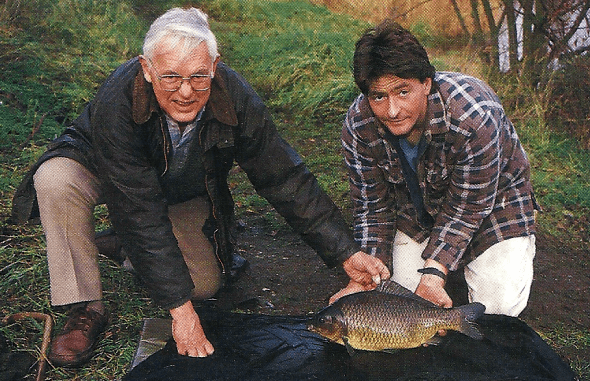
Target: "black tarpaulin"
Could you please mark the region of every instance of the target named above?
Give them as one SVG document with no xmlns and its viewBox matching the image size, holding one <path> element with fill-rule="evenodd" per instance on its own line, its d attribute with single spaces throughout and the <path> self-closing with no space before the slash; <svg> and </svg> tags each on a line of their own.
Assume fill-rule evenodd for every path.
<svg viewBox="0 0 590 381">
<path fill-rule="evenodd" d="M 398 351 L 394 354 L 358 351 L 351 357 L 343 346 L 329 342 L 306 329 L 307 321 L 304 317 L 253 315 L 206 310 L 198 312 L 208 336 L 215 348 L 215 354 L 206 358 L 192 358 L 178 355 L 173 341 L 137 365 L 124 377 L 125 381 L 157 381 L 238 380 L 242 381 L 277 380 L 328 380 L 332 381 L 413 380 L 467 380 L 471 381 L 488 380 L 577 380 L 571 369 L 541 338 L 536 332 L 519 319 L 497 315 L 485 315 L 477 321 L 485 335 L 485 340 L 478 341 L 450 330 L 440 345 Z"/>
<path fill-rule="evenodd" d="M 13 344 L 8 341 L 1 332 L 0 335 L 0 381 L 14 381 L 23 380 L 29 374 L 35 363 L 35 358 L 30 353 L 21 351 L 16 351 Z"/>
</svg>

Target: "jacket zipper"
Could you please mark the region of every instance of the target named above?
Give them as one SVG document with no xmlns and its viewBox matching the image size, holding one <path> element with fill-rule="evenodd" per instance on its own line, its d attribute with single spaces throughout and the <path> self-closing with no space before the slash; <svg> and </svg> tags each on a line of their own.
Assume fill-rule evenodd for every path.
<svg viewBox="0 0 590 381">
<path fill-rule="evenodd" d="M 221 266 L 222 275 L 225 276 L 226 274 L 226 270 L 225 265 L 221 259 L 217 250 L 221 250 L 217 240 L 217 235 L 220 230 L 216 227 L 213 233 L 213 239 L 215 242 L 216 247 L 214 248 L 214 252 L 216 257 L 218 261 Z M 209 188 L 208 179 L 209 175 L 206 171 L 205 184 L 207 191 L 208 196 L 211 201 L 211 204 L 213 216 L 216 221 L 218 220 L 217 212 L 215 204 Z M 199 143 L 202 147 L 202 134 L 205 127 L 201 127 L 199 134 Z"/>
<path fill-rule="evenodd" d="M 165 131 L 162 119 L 162 117 L 160 117 L 160 127 L 163 137 L 163 154 L 165 163 L 165 167 L 163 172 L 162 172 L 161 176 L 165 175 L 168 169 L 168 155 L 169 143 L 167 139 L 166 131 Z"/>
</svg>

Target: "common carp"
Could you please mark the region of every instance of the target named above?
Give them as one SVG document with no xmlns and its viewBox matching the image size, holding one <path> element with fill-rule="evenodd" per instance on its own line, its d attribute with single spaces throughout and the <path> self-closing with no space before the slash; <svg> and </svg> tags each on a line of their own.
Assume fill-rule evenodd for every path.
<svg viewBox="0 0 590 381">
<path fill-rule="evenodd" d="M 474 303 L 450 309 L 439 307 L 417 295 L 393 281 L 385 281 L 374 290 L 346 295 L 320 311 L 313 317 L 308 329 L 319 334 L 332 341 L 346 346 L 350 353 L 353 349 L 373 351 L 389 351 L 399 349 L 419 347 L 424 344 L 435 345 L 441 338 L 436 334 L 440 330 L 455 330 L 475 339 L 484 338 L 474 321 L 484 314 L 485 306 L 480 303 Z"/>
</svg>

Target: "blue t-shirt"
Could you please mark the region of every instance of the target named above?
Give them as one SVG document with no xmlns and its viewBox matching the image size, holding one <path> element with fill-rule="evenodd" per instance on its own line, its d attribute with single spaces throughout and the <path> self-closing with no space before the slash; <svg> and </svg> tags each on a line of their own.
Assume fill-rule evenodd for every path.
<svg viewBox="0 0 590 381">
<path fill-rule="evenodd" d="M 168 170 L 164 176 L 162 185 L 168 202 L 170 205 L 186 201 L 206 194 L 205 177 L 205 168 L 202 160 L 203 156 L 196 136 L 202 113 L 201 111 L 194 122 L 189 125 L 181 132 L 177 122 L 167 117 L 169 135 L 170 133 L 172 150 L 169 162 Z"/>
<path fill-rule="evenodd" d="M 402 167 L 403 174 L 407 184 L 414 207 L 416 211 L 418 222 L 426 228 L 432 227 L 434 222 L 431 216 L 425 211 L 423 197 L 418 178 L 416 173 L 418 161 L 421 156 L 424 152 L 427 146 L 426 140 L 422 137 L 419 142 L 415 145 L 410 144 L 406 138 L 401 138 L 397 137 L 392 134 L 388 134 L 388 139 L 391 141 L 398 151 Z"/>
</svg>

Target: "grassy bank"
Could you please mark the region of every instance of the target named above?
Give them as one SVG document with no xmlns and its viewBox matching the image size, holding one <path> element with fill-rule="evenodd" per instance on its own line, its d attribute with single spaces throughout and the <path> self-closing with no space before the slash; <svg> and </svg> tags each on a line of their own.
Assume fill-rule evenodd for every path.
<svg viewBox="0 0 590 381">
<path fill-rule="evenodd" d="M 121 63 L 139 53 L 143 35 L 155 15 L 170 7 L 189 3 L 180 1 L 48 0 L 6 0 L 0 7 L 0 218 L 0 295 L 0 315 L 33 310 L 53 313 L 60 319 L 60 312 L 49 305 L 47 271 L 42 232 L 38 225 L 16 226 L 8 223 L 12 196 L 25 170 L 41 153 L 50 139 L 61 131 L 80 111 L 109 72 Z M 369 24 L 303 1 L 273 2 L 258 0 L 211 0 L 191 3 L 204 8 L 210 14 L 212 27 L 219 39 L 222 58 L 246 77 L 266 100 L 282 133 L 302 155 L 323 186 L 348 215 L 348 186 L 341 159 L 339 138 L 342 116 L 357 92 L 352 80 L 350 60 L 355 41 Z M 544 209 L 539 219 L 539 228 L 545 233 L 560 238 L 566 248 L 572 245 L 588 247 L 590 237 L 586 216 L 590 210 L 590 157 L 571 138 L 549 131 L 543 120 L 547 97 L 530 90 L 516 79 L 490 80 L 509 108 L 533 165 L 533 179 L 538 198 Z M 142 320 L 147 317 L 168 316 L 153 305 L 134 278 L 106 261 L 101 263 L 106 297 L 110 308 L 117 311 L 106 338 L 88 367 L 78 370 L 50 369 L 48 378 L 54 380 L 77 379 L 116 379 L 124 374 L 133 356 Z M 232 180 L 238 209 L 244 218 L 249 214 L 265 215 L 269 224 L 285 227 L 247 184 L 243 175 L 237 171 Z M 438 69 L 461 70 L 484 77 L 487 71 L 470 51 L 439 51 L 436 46 L 427 46 Z M 559 348 L 574 347 L 584 354 L 590 350 L 589 332 L 556 327 L 554 331 L 542 332 Z M 0 328 L 23 348 L 39 348 L 39 335 L 23 335 L 23 330 Z M 575 364 L 577 371 L 590 377 L 590 363 L 584 359 Z M 105 223 L 105 211 L 96 212 L 101 225 Z M 34 332 L 38 327 L 31 323 L 25 330 Z M 416 26 L 425 29 L 422 21 Z"/>
</svg>

